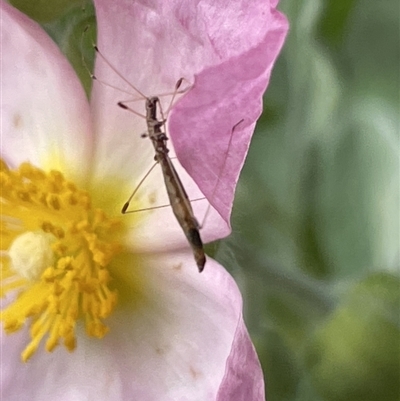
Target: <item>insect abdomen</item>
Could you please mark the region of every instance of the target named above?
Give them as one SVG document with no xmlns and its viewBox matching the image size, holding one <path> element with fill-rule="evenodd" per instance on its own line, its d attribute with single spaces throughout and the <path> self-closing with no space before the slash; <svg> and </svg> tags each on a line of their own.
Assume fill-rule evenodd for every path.
<svg viewBox="0 0 400 401">
<path fill-rule="evenodd" d="M 187 233 L 187 236 L 190 244 L 192 248 L 199 271 L 200 272 L 202 272 L 204 268 L 206 261 L 205 253 L 204 252 L 203 245 L 199 232 L 199 230 L 195 228 L 190 228 Z"/>
</svg>

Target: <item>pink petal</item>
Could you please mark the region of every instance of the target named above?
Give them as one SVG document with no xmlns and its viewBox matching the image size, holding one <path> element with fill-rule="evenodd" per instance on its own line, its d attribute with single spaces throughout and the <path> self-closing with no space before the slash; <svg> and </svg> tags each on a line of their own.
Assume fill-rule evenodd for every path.
<svg viewBox="0 0 400 401">
<path fill-rule="evenodd" d="M 282 46 L 288 27 L 286 18 L 274 9 L 269 9 L 268 1 L 264 1 L 263 21 L 254 20 L 265 27 L 263 29 L 250 19 L 247 26 L 241 28 L 245 36 L 254 29 L 260 31 L 259 42 L 253 48 L 251 42 L 239 55 L 224 60 L 219 64 L 201 71 L 195 78 L 195 83 L 189 93 L 176 105 L 170 118 L 170 134 L 174 142 L 176 153 L 182 165 L 190 174 L 202 191 L 227 222 L 230 215 L 234 193 L 240 171 L 245 159 L 255 124 L 262 111 L 262 96 L 267 86 L 273 65 Z M 185 134 L 190 126 L 190 135 Z"/>
<path fill-rule="evenodd" d="M 189 82 L 195 82 L 194 87 L 178 104 L 170 120 L 170 133 L 180 161 L 222 217 L 215 213 L 208 219 L 202 235 L 206 241 L 224 236 L 229 232 L 229 216 L 238 175 L 243 163 L 256 120 L 261 111 L 261 96 L 267 84 L 272 65 L 278 53 L 287 30 L 286 18 L 271 8 L 269 0 L 250 2 L 243 0 L 143 2 L 118 1 L 118 6 L 106 0 L 95 0 L 98 25 L 98 45 L 102 53 L 117 69 L 123 77 L 148 96 L 172 92 L 178 79 L 183 77 Z M 116 106 L 117 102 L 130 97 L 103 84 L 95 83 L 92 100 L 93 111 L 95 116 L 99 160 L 105 161 L 97 164 L 97 176 L 107 175 L 111 171 L 122 170 L 123 177 L 134 187 L 138 177 L 142 177 L 152 164 L 153 151 L 149 142 L 139 138 L 139 134 L 146 131 L 144 120 Z M 96 64 L 96 75 L 99 80 L 131 92 L 133 98 L 140 96 L 98 56 Z M 235 132 L 232 146 L 234 150 L 222 172 L 227 147 L 233 126 L 243 118 L 245 119 Z M 144 114 L 144 100 L 131 104 L 134 109 Z M 181 233 L 177 230 L 173 242 L 182 240 Z M 164 98 L 164 111 L 168 106 L 168 98 Z M 234 63 L 233 71 L 229 71 L 230 63 Z M 194 198 L 193 193 L 188 191 L 189 197 Z"/>
<path fill-rule="evenodd" d="M 127 302 L 109 320 L 111 331 L 103 340 L 95 340 L 80 336 L 77 350 L 71 354 L 59 348 L 52 354 L 41 352 L 25 365 L 17 362 L 25 333 L 12 336 L 3 336 L 1 366 L 3 373 L 1 386 L 6 400 L 31 400 L 55 399 L 63 401 L 88 399 L 122 401 L 130 400 L 151 401 L 219 401 L 231 399 L 237 401 L 262 401 L 263 378 L 262 373 L 242 320 L 242 300 L 234 281 L 222 267 L 210 260 L 205 273 L 199 275 L 189 253 L 149 257 L 142 266 L 126 266 L 126 280 L 142 274 L 150 285 L 142 287 L 147 301 L 142 308 L 136 309 Z M 238 398 L 220 398 L 231 394 Z"/>
<path fill-rule="evenodd" d="M 83 175 L 89 161 L 90 153 L 90 117 L 88 103 L 81 85 L 72 68 L 51 39 L 40 26 L 6 3 L 0 2 L 1 22 L 1 39 L 2 53 L 1 58 L 2 78 L 1 95 L 2 135 L 1 154 L 12 165 L 17 165 L 24 161 L 29 161 L 38 166 L 55 168 L 66 167 L 71 174 Z"/>
<path fill-rule="evenodd" d="M 228 400 L 241 401 L 253 400 L 251 401 L 260 401 L 265 400 L 265 392 L 263 375 L 257 355 L 249 337 L 248 333 L 242 318 L 241 318 L 236 331 L 235 336 L 230 355 L 227 361 L 226 371 L 225 376 L 218 393 L 217 401 L 224 401 Z"/>
</svg>

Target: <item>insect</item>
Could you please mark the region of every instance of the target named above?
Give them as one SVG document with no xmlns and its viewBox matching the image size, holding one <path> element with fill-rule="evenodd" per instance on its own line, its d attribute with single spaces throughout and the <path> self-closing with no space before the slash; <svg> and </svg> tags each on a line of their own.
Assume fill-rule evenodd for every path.
<svg viewBox="0 0 400 401">
<path fill-rule="evenodd" d="M 160 164 L 168 196 L 173 212 L 185 235 L 192 249 L 199 272 L 203 271 L 206 261 L 203 245 L 199 232 L 200 226 L 195 216 L 187 194 L 177 172 L 172 163 L 167 145 L 168 138 L 165 132 L 165 119 L 159 120 L 157 116 L 158 107 L 161 112 L 161 105 L 158 97 L 151 97 L 146 99 L 145 103 L 146 107 L 146 121 L 148 130 L 144 137 L 148 136 L 152 142 L 155 152 L 155 161 Z M 125 213 L 129 206 L 129 203 L 136 191 L 135 191 L 124 205 L 121 213 Z M 131 110 L 122 102 L 117 103 L 121 108 Z M 176 86 L 177 90 L 183 80 L 179 80 Z"/>
<path fill-rule="evenodd" d="M 138 185 L 122 208 L 121 212 L 125 214 L 129 206 L 131 200 L 140 186 L 155 166 L 157 164 L 161 165 L 163 176 L 167 191 L 168 196 L 173 212 L 185 235 L 192 249 L 199 272 L 203 271 L 206 262 L 206 258 L 202 242 L 199 231 L 200 226 L 195 216 L 187 194 L 175 168 L 172 163 L 167 145 L 168 138 L 165 132 L 166 119 L 159 120 L 157 116 L 158 110 L 162 113 L 159 97 L 147 97 L 122 76 L 116 68 L 105 58 L 96 45 L 93 45 L 94 50 L 111 69 L 136 92 L 145 100 L 146 112 L 147 134 L 141 135 L 144 137 L 149 137 L 154 147 L 156 164 L 152 167 Z M 118 106 L 142 117 L 142 115 L 129 107 L 123 102 L 119 102 Z M 183 81 L 182 77 L 176 84 L 171 103 L 171 105 Z M 106 84 L 98 80 L 96 76 L 91 74 L 92 78 L 106 85 Z M 119 89 L 110 85 L 115 89 Z"/>
<path fill-rule="evenodd" d="M 94 45 L 94 50 L 113 71 L 127 84 L 145 100 L 146 115 L 144 116 L 127 106 L 125 102 L 119 102 L 117 105 L 123 109 L 128 110 L 146 119 L 147 127 L 147 133 L 141 137 L 149 137 L 155 150 L 155 155 L 154 159 L 156 162 L 139 183 L 127 201 L 122 208 L 121 212 L 125 214 L 133 197 L 146 178 L 157 164 L 160 164 L 162 171 L 168 197 L 174 214 L 186 237 L 192 249 L 193 253 L 199 272 L 203 272 L 206 261 L 206 258 L 199 230 L 201 228 L 195 216 L 187 194 L 183 185 L 169 155 L 169 150 L 167 146 L 167 142 L 168 138 L 165 131 L 166 119 L 164 119 L 159 96 L 147 97 L 122 76 L 118 71 L 101 53 L 96 45 Z M 180 79 L 176 84 L 172 99 L 170 103 L 172 105 L 176 94 L 184 92 L 185 90 L 178 91 L 184 79 Z M 221 172 L 225 167 L 234 129 L 243 121 L 243 119 L 233 126 L 228 148 Z M 204 222 L 210 208 L 209 206 L 203 220 Z M 162 116 L 162 120 L 157 117 L 158 112 Z M 91 73 L 91 78 L 98 79 Z M 122 90 L 113 86 L 107 85 L 115 89 Z M 218 187 L 219 178 L 215 187 Z"/>
</svg>

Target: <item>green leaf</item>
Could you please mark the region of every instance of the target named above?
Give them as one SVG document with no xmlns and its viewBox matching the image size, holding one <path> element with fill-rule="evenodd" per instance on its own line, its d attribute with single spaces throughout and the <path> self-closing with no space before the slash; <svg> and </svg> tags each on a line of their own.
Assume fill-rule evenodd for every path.
<svg viewBox="0 0 400 401">
<path fill-rule="evenodd" d="M 92 3 L 87 3 L 83 10 L 82 5 L 78 7 L 72 7 L 60 18 L 50 23 L 44 25 L 45 29 L 58 45 L 70 62 L 74 68 L 84 87 L 88 97 L 90 97 L 92 82 L 91 74 L 94 67 L 94 57 L 95 57 L 93 45 L 96 41 L 96 27 L 95 12 Z"/>
<path fill-rule="evenodd" d="M 66 13 L 72 8 L 84 4 L 84 1 L 80 0 L 34 0 L 36 1 L 28 0 L 10 0 L 10 4 L 17 8 L 21 11 L 26 14 L 31 18 L 41 23 L 46 23 L 61 17 Z"/>
</svg>

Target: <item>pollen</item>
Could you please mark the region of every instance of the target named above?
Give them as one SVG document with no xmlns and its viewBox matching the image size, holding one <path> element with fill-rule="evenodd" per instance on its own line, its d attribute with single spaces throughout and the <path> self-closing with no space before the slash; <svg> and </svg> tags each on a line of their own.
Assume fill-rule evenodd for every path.
<svg viewBox="0 0 400 401">
<path fill-rule="evenodd" d="M 7 333 L 16 332 L 25 325 L 29 325 L 30 341 L 22 353 L 22 360 L 27 361 L 43 342 L 46 350 L 50 352 L 61 343 L 71 352 L 76 346 L 76 330 L 80 320 L 85 327 L 87 335 L 102 338 L 108 330 L 105 320 L 113 311 L 117 302 L 117 292 L 109 286 L 112 280 L 109 270 L 109 263 L 123 249 L 117 240 L 121 229 L 119 220 L 108 218 L 103 210 L 93 207 L 90 195 L 66 179 L 57 171 L 45 172 L 27 163 L 21 164 L 18 169 L 12 170 L 0 159 L 0 197 L 1 263 L 0 278 L 1 284 L 0 295 L 8 297 L 0 318 Z"/>
</svg>

